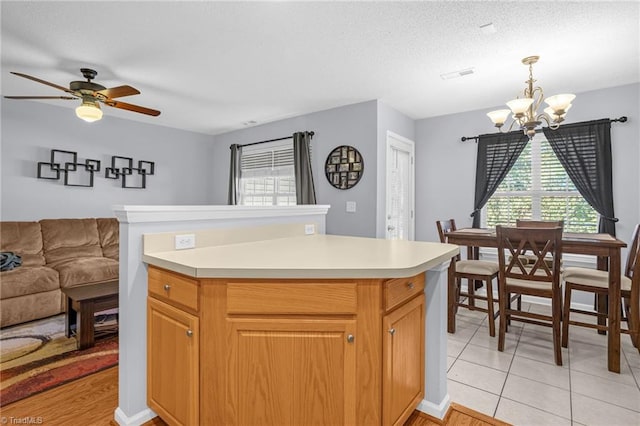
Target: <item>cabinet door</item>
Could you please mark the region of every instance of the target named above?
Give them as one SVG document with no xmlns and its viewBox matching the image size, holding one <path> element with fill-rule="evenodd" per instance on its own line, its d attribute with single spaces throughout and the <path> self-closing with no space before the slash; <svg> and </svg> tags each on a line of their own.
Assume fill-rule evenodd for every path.
<svg viewBox="0 0 640 426">
<path fill-rule="evenodd" d="M 357 339 L 355 335 L 355 320 L 335 319 L 262 319 L 258 320 L 234 318 L 229 320 L 230 334 L 230 345 L 227 416 L 227 423 L 241 425 L 342 425 L 355 423 L 355 394 L 356 370 L 355 359 Z"/>
<path fill-rule="evenodd" d="M 199 340 L 198 318 L 160 301 L 149 297 L 148 302 L 147 329 L 147 403 L 163 420 L 172 425 L 197 425 L 199 421 L 199 370 L 198 366 Z"/>
<path fill-rule="evenodd" d="M 424 395 L 424 324 L 425 312 L 424 294 L 421 294 L 406 304 L 386 315 L 383 320 L 383 364 L 384 368 L 383 379 L 383 425 L 403 424 L 413 411 Z"/>
</svg>

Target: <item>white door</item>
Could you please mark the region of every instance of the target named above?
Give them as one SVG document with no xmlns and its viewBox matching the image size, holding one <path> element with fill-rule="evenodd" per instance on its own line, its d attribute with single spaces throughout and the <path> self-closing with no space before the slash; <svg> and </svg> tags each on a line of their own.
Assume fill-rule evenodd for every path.
<svg viewBox="0 0 640 426">
<path fill-rule="evenodd" d="M 414 240 L 415 236 L 414 226 L 415 194 L 415 188 L 414 142 L 391 132 L 387 132 L 386 163 L 386 209 L 385 213 L 386 225 L 386 239 Z"/>
</svg>

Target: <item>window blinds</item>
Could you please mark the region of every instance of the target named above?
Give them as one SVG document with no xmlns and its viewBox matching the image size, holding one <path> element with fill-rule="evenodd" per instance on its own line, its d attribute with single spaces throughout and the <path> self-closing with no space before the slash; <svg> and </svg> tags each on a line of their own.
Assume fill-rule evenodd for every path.
<svg viewBox="0 0 640 426">
<path fill-rule="evenodd" d="M 241 170 L 245 171 L 257 169 L 267 169 L 294 165 L 293 158 L 293 150 L 292 139 L 285 139 L 285 140 L 255 145 L 243 148 L 241 160 Z"/>
<path fill-rule="evenodd" d="M 240 164 L 241 171 L 240 176 L 240 204 L 245 205 L 263 206 L 270 205 L 296 205 L 296 200 L 294 171 L 293 140 L 288 139 L 253 145 L 243 148 Z"/>
<path fill-rule="evenodd" d="M 537 135 L 534 139 L 528 143 L 513 167 L 485 207 L 485 212 L 482 216 L 487 219 L 484 226 L 493 227 L 498 224 L 514 226 L 517 218 L 528 218 L 542 220 L 565 220 L 565 230 L 576 232 L 597 232 L 598 215 L 580 194 L 555 155 L 547 140 L 541 135 Z"/>
</svg>

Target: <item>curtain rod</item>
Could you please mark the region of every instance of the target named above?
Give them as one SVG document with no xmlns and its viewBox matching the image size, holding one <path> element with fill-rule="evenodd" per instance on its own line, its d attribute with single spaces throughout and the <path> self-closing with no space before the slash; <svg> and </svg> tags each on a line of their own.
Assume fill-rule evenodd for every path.
<svg viewBox="0 0 640 426">
<path fill-rule="evenodd" d="M 239 145 L 237 146 L 242 147 L 251 146 L 253 145 L 265 143 L 278 141 L 293 138 L 293 135 L 285 137 L 284 137 L 267 140 L 250 143 Z M 309 133 L 311 137 L 313 137 L 315 132 L 311 131 L 307 133 Z"/>
<path fill-rule="evenodd" d="M 621 117 L 616 119 L 609 119 L 610 122 L 619 122 L 623 123 L 628 121 L 628 119 L 625 115 Z M 476 143 L 480 137 L 478 136 L 467 137 L 463 136 L 462 138 L 461 136 L 461 141 L 466 142 L 464 141 L 470 140 L 474 140 Z M 540 128 L 539 130 L 536 130 L 536 134 L 541 132 Z"/>
</svg>

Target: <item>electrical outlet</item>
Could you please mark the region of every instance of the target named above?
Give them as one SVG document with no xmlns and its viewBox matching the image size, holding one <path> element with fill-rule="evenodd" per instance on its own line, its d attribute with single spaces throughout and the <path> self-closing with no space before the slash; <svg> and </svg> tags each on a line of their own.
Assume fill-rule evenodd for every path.
<svg viewBox="0 0 640 426">
<path fill-rule="evenodd" d="M 195 234 L 186 234 L 182 235 L 175 235 L 175 249 L 178 250 L 193 248 L 195 248 L 196 243 L 195 242 Z"/>
<path fill-rule="evenodd" d="M 346 212 L 351 213 L 355 213 L 356 211 L 356 202 L 354 201 L 347 201 L 346 204 Z"/>
<path fill-rule="evenodd" d="M 311 235 L 315 233 L 315 225 L 313 224 L 305 224 L 305 235 Z"/>
</svg>

